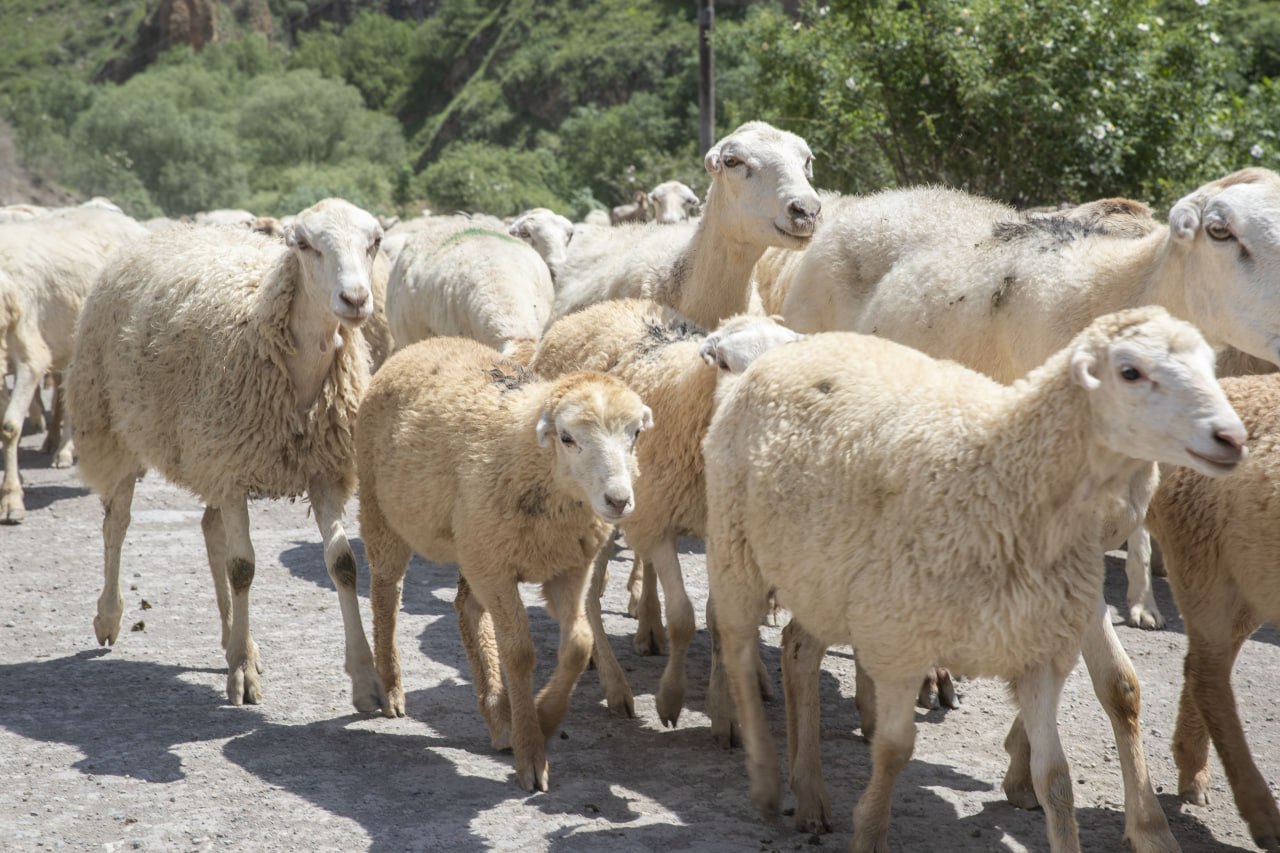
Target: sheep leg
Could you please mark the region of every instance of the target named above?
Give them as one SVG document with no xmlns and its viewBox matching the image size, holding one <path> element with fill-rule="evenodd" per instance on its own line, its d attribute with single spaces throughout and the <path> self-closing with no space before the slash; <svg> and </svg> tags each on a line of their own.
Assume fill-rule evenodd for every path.
<svg viewBox="0 0 1280 853">
<path fill-rule="evenodd" d="M 496 750 L 511 749 L 511 712 L 509 699 L 504 686 L 492 616 L 484 609 L 472 593 L 465 579 L 459 575 L 454 606 L 457 613 L 464 647 L 467 652 L 472 672 L 478 707 L 490 735 L 492 747 Z"/>
<path fill-rule="evenodd" d="M 632 618 L 638 618 L 640 603 L 643 594 L 644 564 L 637 558 L 633 558 L 632 568 L 627 582 L 628 596 L 627 614 Z"/>
<path fill-rule="evenodd" d="M 226 534 L 223 526 L 221 512 L 216 506 L 207 505 L 202 518 L 202 530 L 220 617 L 221 635 L 221 646 L 225 652 L 229 645 L 231 633 L 231 589 L 227 571 L 227 561 Z"/>
<path fill-rule="evenodd" d="M 40 380 L 48 365 L 48 352 L 41 347 L 42 353 L 30 353 L 26 347 L 17 347 L 19 360 L 16 367 L 14 386 L 0 424 L 0 438 L 4 444 L 4 472 L 3 481 L 0 485 L 0 523 L 17 524 L 25 520 L 25 509 L 18 465 L 18 451 L 25 415 L 38 389 Z M 31 361 L 33 355 L 39 360 Z"/>
<path fill-rule="evenodd" d="M 322 539 L 326 569 L 336 588 L 343 622 L 345 643 L 344 667 L 352 682 L 352 702 L 360 712 L 385 711 L 389 703 L 375 668 L 373 656 L 362 623 L 357 592 L 357 564 L 342 522 L 343 500 L 339 489 L 324 479 L 316 478 L 309 484 L 308 495 Z"/>
<path fill-rule="evenodd" d="M 724 651 L 715 627 L 716 623 L 714 596 L 709 594 L 706 609 L 707 626 L 712 640 L 712 650 L 706 700 L 706 712 L 711 720 L 711 733 L 719 745 L 726 749 L 741 745 L 740 729 L 735 714 L 724 664 Z M 754 660 L 754 666 L 758 691 L 763 699 L 772 699 L 772 686 L 770 677 L 757 650 Z M 767 596 L 762 596 L 760 612 L 763 614 Z"/>
<path fill-rule="evenodd" d="M 584 587 L 591 568 L 584 571 L 563 573 L 542 585 L 548 605 L 560 625 L 560 635 L 556 666 L 549 681 L 540 692 L 536 701 L 539 724 L 544 738 L 550 738 L 563 720 L 573 691 L 590 658 L 592 649 L 592 632 L 584 607 Z"/>
<path fill-rule="evenodd" d="M 1126 622 L 1129 626 L 1147 629 L 1160 629 L 1164 627 L 1165 621 L 1156 604 L 1151 576 L 1152 554 L 1152 540 L 1145 527 L 1140 527 L 1128 536 L 1125 567 L 1127 579 L 1127 596 L 1128 614 Z"/>
<path fill-rule="evenodd" d="M 944 706 L 956 710 L 960 705 L 950 673 L 946 668 L 930 668 L 917 692 L 916 706 L 927 709 L 934 709 Z M 873 738 L 876 724 L 875 711 L 875 684 L 857 663 L 855 651 L 855 705 L 858 711 L 863 736 L 869 741 Z M 1028 779 L 1026 788 L 1030 789 L 1030 783 Z M 1034 801 L 1027 807 L 1034 808 Z"/>
<path fill-rule="evenodd" d="M 599 550 L 592 567 L 590 585 L 586 598 L 587 618 L 593 634 L 593 657 L 610 714 L 629 718 L 635 718 L 634 701 L 631 689 L 613 651 L 602 621 L 601 598 L 607 578 L 607 565 L 614 550 L 617 534 L 616 529 L 613 535 Z"/>
<path fill-rule="evenodd" d="M 729 593 L 713 584 L 717 602 L 717 628 L 722 646 L 722 664 L 740 729 L 750 781 L 750 797 L 757 809 L 768 818 L 777 814 L 780 801 L 780 780 L 775 746 L 770 738 L 755 671 L 758 658 L 758 624 L 763 615 L 765 597 Z"/>
<path fill-rule="evenodd" d="M 874 681 L 858 661 L 856 648 L 854 652 L 855 678 L 855 691 L 854 702 L 859 715 L 860 725 L 864 738 L 869 742 L 873 741 L 876 727 L 876 711 L 877 705 L 876 686 Z"/>
<path fill-rule="evenodd" d="M 492 616 L 502 668 L 505 673 L 511 712 L 511 732 L 517 778 L 522 788 L 528 792 L 548 790 L 548 766 L 546 756 L 546 744 L 533 695 L 532 680 L 535 663 L 535 650 L 530 631 L 527 613 L 519 595 L 513 572 L 484 566 L 467 579 L 480 603 Z M 476 583 L 476 578 L 485 578 L 492 574 L 507 580 L 485 588 Z M 581 664 L 585 669 L 586 657 L 584 653 Z"/>
<path fill-rule="evenodd" d="M 657 591 L 658 574 L 649 559 L 642 559 L 637 551 L 636 562 L 640 567 L 642 582 L 637 611 L 638 624 L 633 643 L 636 653 L 642 655 L 665 655 L 669 653 L 668 644 L 668 637 L 662 623 L 661 605 Z"/>
<path fill-rule="evenodd" d="M 1245 821 L 1256 844 L 1267 851 L 1280 850 L 1280 811 L 1252 757 L 1243 732 L 1230 683 L 1230 674 L 1235 659 L 1244 640 L 1259 623 L 1250 614 L 1237 612 L 1234 624 L 1224 621 L 1213 636 L 1200 630 L 1188 631 L 1188 651 L 1186 656 L 1184 693 L 1189 691 L 1222 762 L 1240 814 Z M 1179 764 L 1181 792 L 1187 768 L 1182 767 L 1182 753 L 1176 750 L 1182 722 L 1180 715 L 1179 728 L 1175 732 L 1175 753 Z"/>
<path fill-rule="evenodd" d="M 367 488 L 360 503 L 360 526 L 371 576 L 370 598 L 373 624 L 374 652 L 379 679 L 386 704 L 381 706 L 385 717 L 405 717 L 405 700 L 396 635 L 396 626 L 402 598 L 403 581 L 412 551 L 405 542 L 387 526 L 371 496 L 373 489 Z M 470 657 L 473 652 L 464 629 L 462 639 Z M 459 609 L 460 627 L 463 618 Z M 461 605 L 455 600 L 455 610 Z"/>
<path fill-rule="evenodd" d="M 39 393 L 33 395 L 22 431 L 24 436 L 38 434 L 48 429 L 43 402 Z M 43 448 L 41 452 L 49 452 Z"/>
<path fill-rule="evenodd" d="M 878 721 L 875 738 L 872 742 L 872 775 L 853 811 L 854 837 L 849 849 L 860 853 L 888 853 L 888 829 L 893 785 L 914 750 L 915 730 L 913 704 L 920 685 L 918 677 L 892 678 L 882 676 L 876 679 L 876 717 Z"/>
<path fill-rule="evenodd" d="M 255 557 L 249 533 L 249 519 L 247 497 L 243 495 L 219 507 L 226 536 L 226 571 L 231 590 L 231 632 L 226 654 L 228 666 L 227 695 L 231 704 L 261 704 L 262 696 L 259 674 L 257 647 L 252 638 L 249 619 L 249 593 L 255 571 Z"/>
<path fill-rule="evenodd" d="M 782 673 L 788 740 L 788 761 L 790 786 L 796 800 L 794 823 L 798 831 L 812 834 L 829 832 L 831 827 L 831 806 L 822 768 L 820 749 L 821 726 L 819 684 L 821 665 L 826 647 L 806 632 L 793 618 L 782 630 Z"/>
<path fill-rule="evenodd" d="M 120 573 L 120 560 L 123 542 L 131 517 L 131 505 L 137 476 L 132 471 L 119 480 L 109 494 L 101 498 L 104 511 L 103 527 L 104 555 L 104 585 L 97 604 L 97 612 L 94 619 L 95 634 L 100 645 L 114 645 L 119 635 L 124 603 L 119 581 Z"/>
<path fill-rule="evenodd" d="M 65 392 L 63 388 L 63 375 L 60 370 L 51 374 L 53 379 L 53 391 L 51 412 L 48 422 L 48 431 L 41 451 L 53 455 L 52 468 L 68 468 L 74 464 L 75 452 L 72 424 L 65 411 Z"/>
<path fill-rule="evenodd" d="M 1074 661 L 1069 659 L 1062 667 L 1047 663 L 1031 667 L 1015 681 L 1014 686 L 1030 746 L 1031 774 L 1038 799 L 1044 805 L 1050 849 L 1056 853 L 1070 853 L 1081 850 L 1074 808 L 1072 786 L 1068 765 L 1057 731 L 1056 716 L 1062 687 Z"/>
<path fill-rule="evenodd" d="M 663 726 L 675 727 L 682 709 L 687 685 L 686 656 L 696 629 L 694 609 L 686 591 L 677 551 L 676 537 L 670 534 L 644 555 L 647 572 L 651 566 L 660 579 L 667 608 L 667 636 L 670 642 L 669 656 L 656 698 L 656 707 Z"/>
</svg>

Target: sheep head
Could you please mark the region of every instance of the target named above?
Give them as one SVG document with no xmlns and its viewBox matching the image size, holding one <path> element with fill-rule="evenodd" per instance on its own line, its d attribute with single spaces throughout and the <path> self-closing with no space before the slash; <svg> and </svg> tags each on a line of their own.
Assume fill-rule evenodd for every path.
<svg viewBox="0 0 1280 853">
<path fill-rule="evenodd" d="M 356 326 L 369 317 L 373 309 L 371 278 L 373 262 L 381 243 L 383 232 L 378 222 L 371 214 L 341 199 L 329 198 L 303 211 L 285 229 L 285 244 L 296 254 L 305 284 L 305 292 L 320 304 L 325 304 L 342 325 Z"/>
<path fill-rule="evenodd" d="M 1114 451 L 1129 457 L 1186 466 L 1212 477 L 1229 473 L 1245 456 L 1246 429 L 1226 398 L 1214 375 L 1214 353 L 1194 326 L 1170 316 L 1163 308 L 1149 306 L 1105 315 L 1094 322 L 1072 342 L 1070 360 L 1072 380 L 1087 391 L 1102 437 Z"/>
<path fill-rule="evenodd" d="M 664 182 L 653 188 L 648 194 L 648 199 L 655 212 L 655 220 L 660 224 L 673 224 L 688 220 L 690 208 L 696 209 L 701 202 L 691 188 L 681 182 L 672 180 Z"/>
<path fill-rule="evenodd" d="M 554 453 L 557 480 L 578 492 L 604 522 L 615 523 L 628 516 L 634 508 L 633 480 L 638 474 L 635 446 L 639 434 L 653 425 L 652 412 L 630 388 L 616 378 L 601 373 L 582 372 L 565 375 L 553 384 L 537 423 L 538 444 Z"/>
<path fill-rule="evenodd" d="M 777 318 L 743 314 L 728 318 L 713 332 L 706 337 L 700 347 L 700 354 L 705 362 L 731 374 L 740 374 L 762 353 L 780 344 L 800 339 L 800 334 L 781 324 Z"/>
<path fill-rule="evenodd" d="M 519 215 L 507 228 L 507 233 L 530 244 L 538 253 L 553 273 L 567 260 L 567 248 L 574 235 L 574 224 L 565 217 L 545 208 L 533 208 Z"/>
<path fill-rule="evenodd" d="M 721 227 L 733 239 L 754 245 L 802 249 L 813 235 L 821 208 L 821 201 L 811 185 L 813 156 L 808 144 L 800 137 L 762 122 L 748 122 L 718 142 L 705 155 L 704 166 L 713 179 L 703 214 L 721 216 Z"/>
<path fill-rule="evenodd" d="M 1190 318 L 1214 345 L 1226 344 L 1280 366 L 1280 246 L 1280 175 L 1265 169 L 1250 167 L 1205 185 L 1176 203 L 1169 213 L 1170 242 L 1183 253 L 1183 294 Z"/>
</svg>

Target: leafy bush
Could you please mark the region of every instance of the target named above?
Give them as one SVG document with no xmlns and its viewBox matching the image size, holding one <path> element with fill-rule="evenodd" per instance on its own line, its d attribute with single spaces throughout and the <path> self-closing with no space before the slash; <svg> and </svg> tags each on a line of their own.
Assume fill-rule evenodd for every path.
<svg viewBox="0 0 1280 853">
<path fill-rule="evenodd" d="M 550 189 L 558 182 L 557 163 L 549 151 L 514 151 L 479 142 L 461 142 L 448 146 L 437 161 L 421 172 L 416 184 L 419 195 L 427 198 L 432 209 L 442 211 L 480 211 L 501 216 L 515 214 L 525 209 L 540 206 L 563 210 L 567 204 Z"/>
</svg>

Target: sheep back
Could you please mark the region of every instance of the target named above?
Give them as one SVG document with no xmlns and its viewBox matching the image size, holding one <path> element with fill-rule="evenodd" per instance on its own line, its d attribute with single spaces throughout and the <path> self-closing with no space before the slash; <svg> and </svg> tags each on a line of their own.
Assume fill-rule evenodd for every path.
<svg viewBox="0 0 1280 853">
<path fill-rule="evenodd" d="M 356 435 L 362 531 L 369 513 L 375 513 L 418 553 L 431 560 L 469 565 L 485 563 L 518 569 L 520 581 L 542 582 L 570 568 L 588 564 L 611 530 L 588 506 L 556 484 L 553 474 L 554 449 L 539 447 L 535 431 L 542 410 L 565 392 L 579 374 L 554 382 L 538 382 L 526 368 L 475 341 L 458 338 L 433 338 L 397 351 L 374 377 L 360 410 Z"/>
<path fill-rule="evenodd" d="M 77 351 L 68 384 L 69 404 L 76 422 L 82 474 L 91 487 L 105 494 L 121 474 L 121 463 L 155 469 L 214 505 L 244 493 L 287 498 L 304 494 L 313 475 L 326 474 L 349 496 L 355 485 L 353 423 L 367 377 L 367 349 L 357 330 L 340 326 L 341 343 L 322 389 L 310 407 L 300 412 L 285 358 L 296 350 L 288 325 L 299 269 L 295 255 L 277 240 L 247 231 L 182 227 L 156 233 L 117 255 L 104 270 L 82 313 Z"/>
</svg>

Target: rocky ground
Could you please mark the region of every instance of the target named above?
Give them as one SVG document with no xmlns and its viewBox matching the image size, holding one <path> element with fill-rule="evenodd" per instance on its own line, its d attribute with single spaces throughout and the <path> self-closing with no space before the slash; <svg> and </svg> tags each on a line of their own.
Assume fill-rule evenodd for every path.
<svg viewBox="0 0 1280 853">
<path fill-rule="evenodd" d="M 824 760 L 837 821 L 832 836 L 797 835 L 785 818 L 768 823 L 749 804 L 742 753 L 716 747 L 702 711 L 710 642 L 701 629 L 691 650 L 689 708 L 674 731 L 661 728 L 652 698 L 666 658 L 637 656 L 630 648 L 634 621 L 625 617 L 625 562 L 615 562 L 605 612 L 607 628 L 637 696 L 638 720 L 609 717 L 594 672 L 585 673 L 561 731 L 550 744 L 551 792 L 528 796 L 515 783 L 510 754 L 493 753 L 477 712 L 452 608 L 454 571 L 416 562 L 406 581 L 400 632 L 409 716 L 395 721 L 354 713 L 342 664 L 342 632 L 336 597 L 323 567 L 318 534 L 304 503 L 260 502 L 251 508 L 258 567 L 252 595 L 253 628 L 266 664 L 262 706 L 228 707 L 214 600 L 200 537 L 199 501 L 153 476 L 139 485 L 124 555 L 125 630 L 115 648 L 98 648 L 91 625 L 101 580 L 100 506 L 69 470 L 52 470 L 31 436 L 20 453 L 27 489 L 27 523 L 0 531 L 0 849 L 171 850 L 644 850 L 755 851 L 845 847 L 852 831 L 850 811 L 870 772 L 852 701 L 852 661 L 845 652 L 828 655 L 823 678 Z M 1044 815 L 1009 807 L 998 789 L 1006 761 L 1001 742 L 1013 715 L 1002 684 L 974 680 L 960 684 L 963 705 L 958 711 L 919 713 L 917 748 L 895 791 L 890 848 L 905 851 L 1045 850 Z M 1118 629 L 1143 681 L 1143 740 L 1160 799 L 1184 851 L 1254 850 L 1215 760 L 1214 803 L 1201 809 L 1180 805 L 1170 748 L 1185 640 L 1164 580 L 1156 579 L 1159 601 L 1170 626 L 1161 632 Z M 1121 777 L 1109 726 L 1080 667 L 1067 684 L 1059 723 L 1072 769 L 1083 848 L 1090 851 L 1117 849 L 1123 830 Z M 1236 668 L 1235 685 L 1252 748 L 1274 792 L 1280 776 L 1280 721 L 1269 697 L 1271 679 L 1280 669 L 1280 639 L 1268 628 L 1247 643 Z M 527 595 L 544 680 L 555 650 L 555 627 L 530 588 Z M 707 594 L 703 557 L 698 543 L 686 542 L 681 555 L 699 612 Z M 779 630 L 762 630 L 762 654 L 777 679 Z M 1123 604 L 1123 572 L 1113 556 L 1106 591 L 1111 604 Z M 784 741 L 782 702 L 766 705 L 780 748 Z M 348 509 L 349 533 L 358 536 L 354 501 Z M 367 577 L 363 564 L 362 604 L 368 626 Z"/>
</svg>

